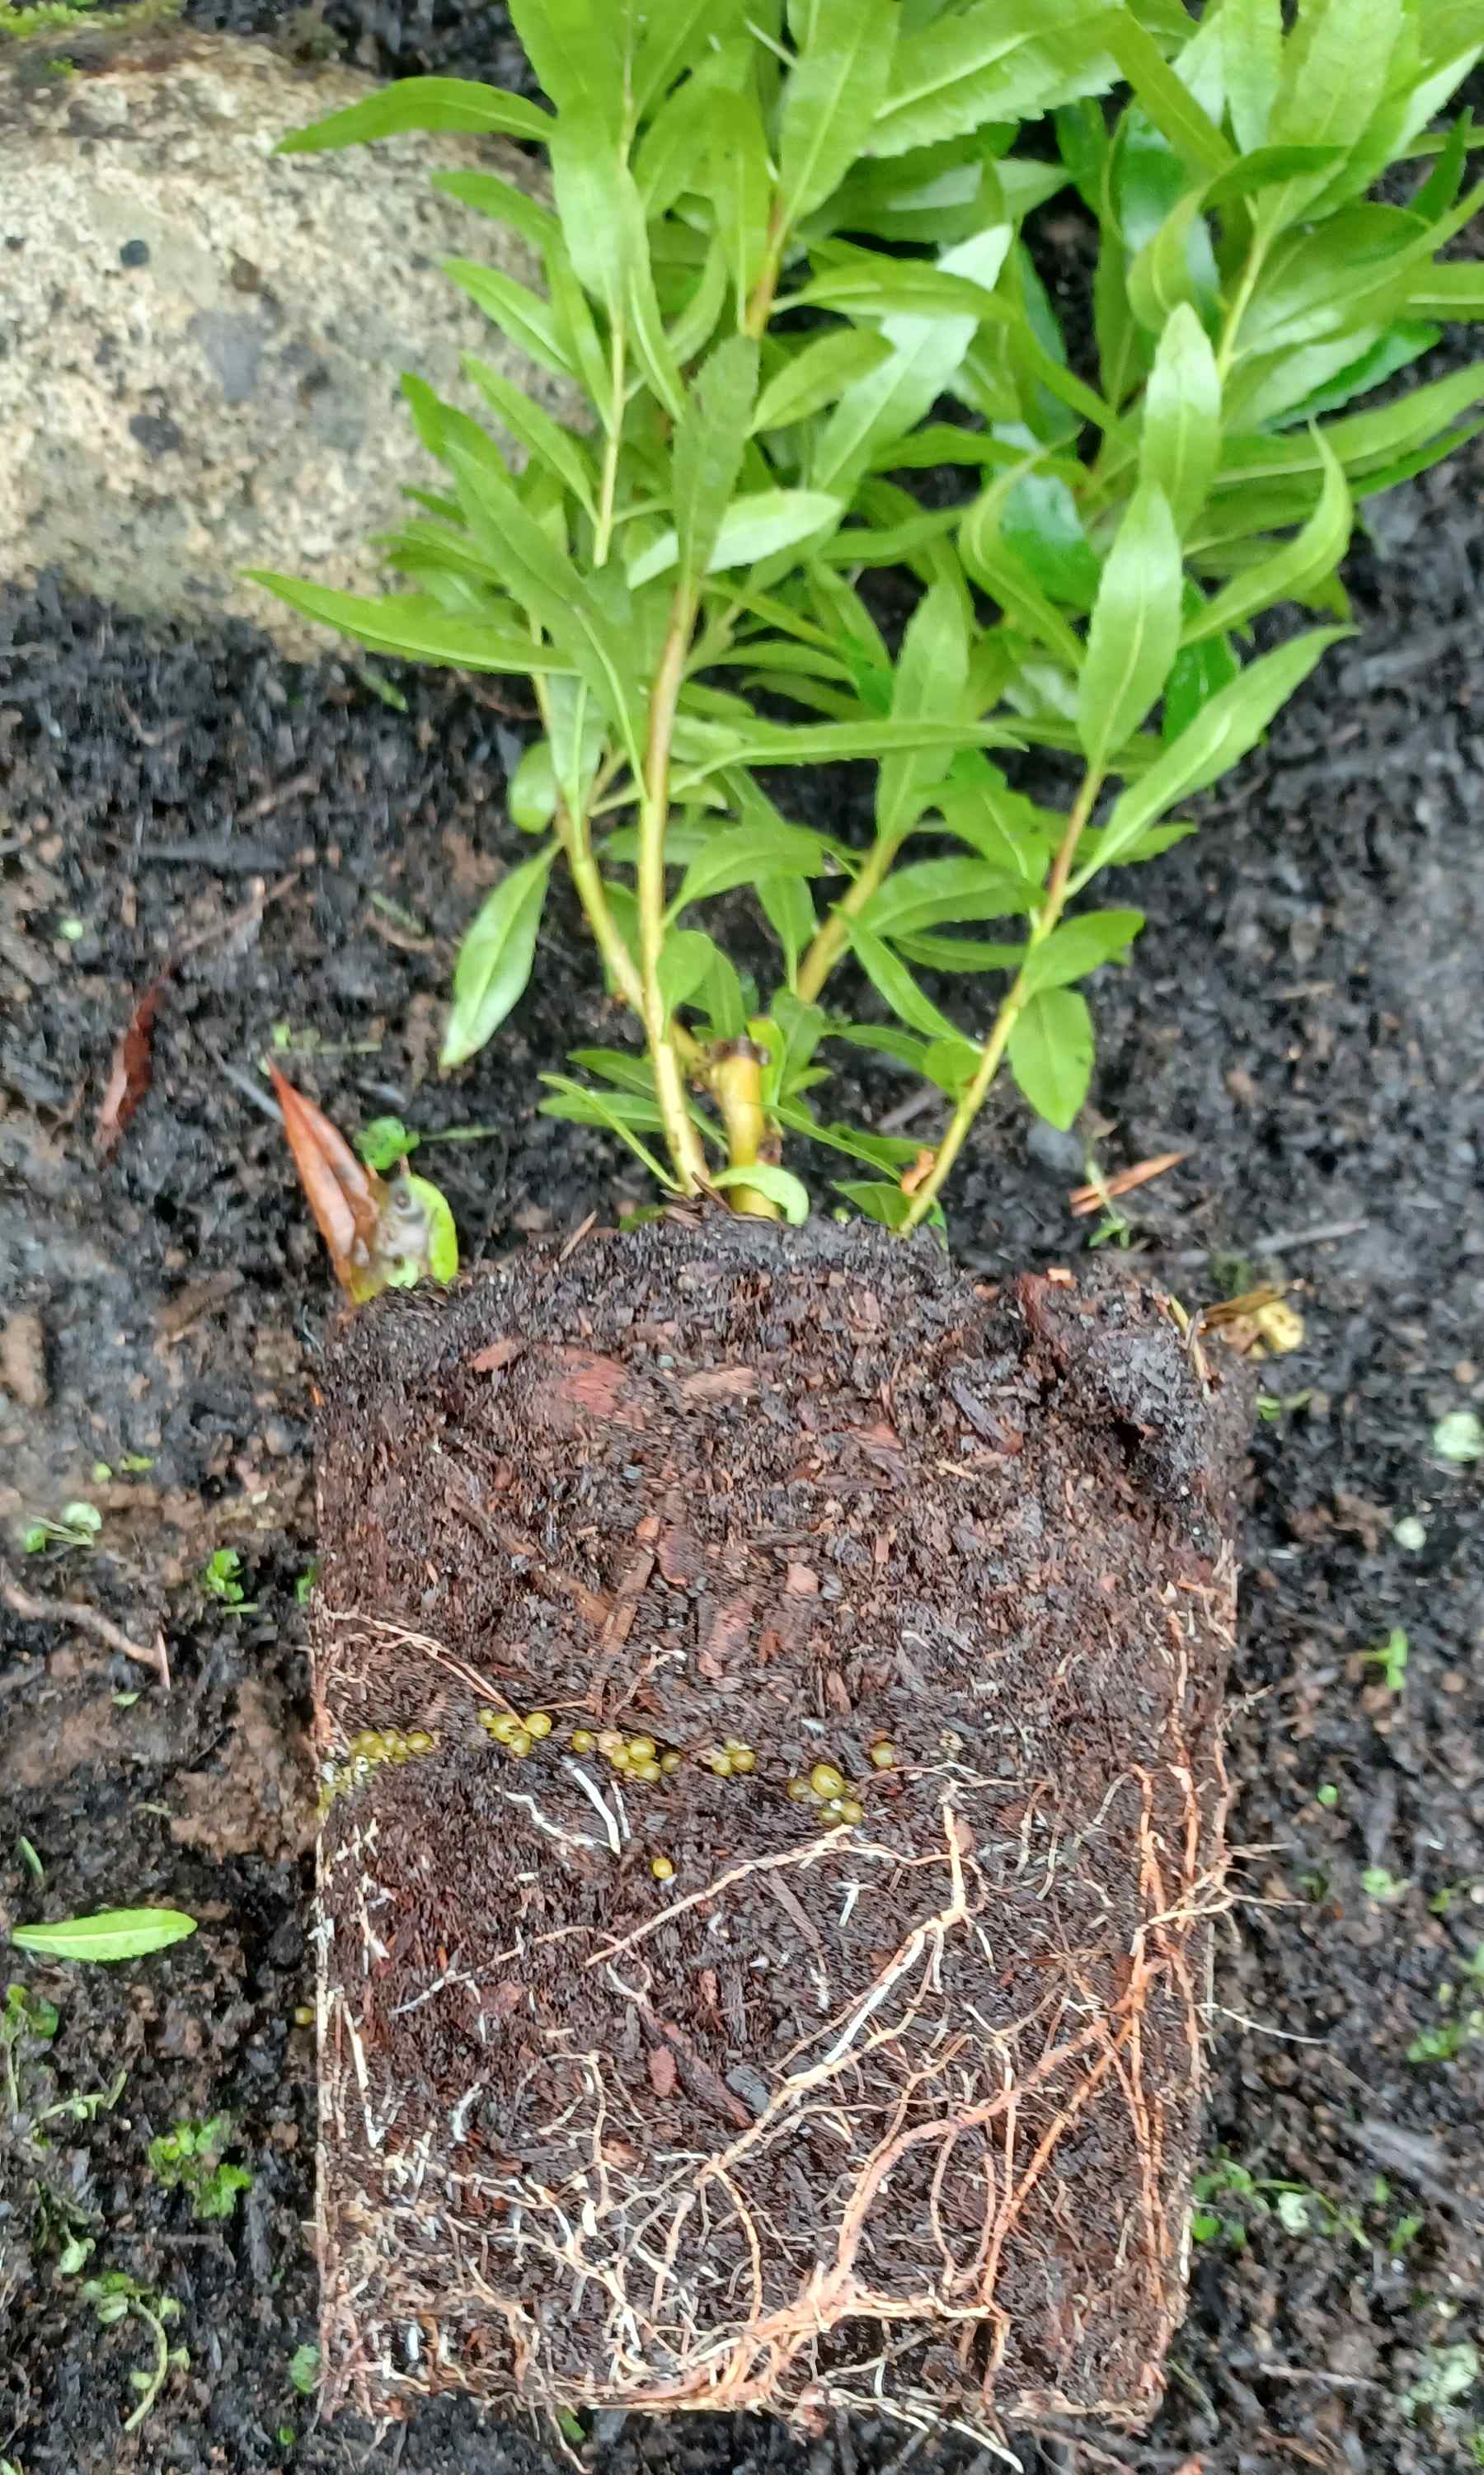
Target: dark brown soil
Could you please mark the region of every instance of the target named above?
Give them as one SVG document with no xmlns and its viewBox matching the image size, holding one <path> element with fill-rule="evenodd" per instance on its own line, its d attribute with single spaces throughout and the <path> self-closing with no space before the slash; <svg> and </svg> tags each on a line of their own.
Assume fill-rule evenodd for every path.
<svg viewBox="0 0 1484 2475">
<path fill-rule="evenodd" d="M 1235 1611 L 1230 1517 L 1251 1397 L 1239 1361 L 1198 1373 L 1166 1303 L 1120 1283 L 1080 1295 L 1068 1277 L 970 1286 L 937 1245 L 819 1226 L 800 1235 L 713 1215 L 531 1251 L 446 1297 L 390 1298 L 348 1325 L 328 1360 L 319 1427 L 321 1584 L 315 1603 L 316 1703 L 333 1792 L 322 1838 L 321 2147 L 328 2394 L 384 2414 L 443 2387 L 571 2408 L 678 2405 L 806 2412 L 873 2405 L 971 2429 L 1064 2411 L 1146 2419 L 1181 2305 L 1211 1919 L 1223 1902 L 1225 1783 L 1216 1726 Z M 672 1777 L 627 1779 L 602 1758 L 605 1734 L 678 1757 Z M 825 1767 L 858 1808 L 845 1828 L 788 1792 Z M 540 1711 L 552 1731 L 509 1752 L 480 1731 L 485 1719 Z M 407 1761 L 356 1754 L 390 1728 L 416 1744 Z M 707 1760 L 733 1744 L 756 1765 L 718 1777 Z"/>
</svg>

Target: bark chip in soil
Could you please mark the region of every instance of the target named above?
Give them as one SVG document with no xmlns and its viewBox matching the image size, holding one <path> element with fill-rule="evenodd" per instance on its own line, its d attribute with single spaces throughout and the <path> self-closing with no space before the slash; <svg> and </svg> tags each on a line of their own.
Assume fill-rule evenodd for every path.
<svg viewBox="0 0 1484 2475">
<path fill-rule="evenodd" d="M 327 1358 L 319 1422 L 322 1584 L 316 1606 L 316 1718 L 327 1786 L 320 1850 L 321 2258 L 328 2397 L 382 2415 L 440 2389 L 572 2408 L 887 2408 L 992 2435 L 1015 2419 L 1070 2412 L 1141 2423 L 1159 2399 L 1163 2352 L 1181 2314 L 1211 1925 L 1224 1899 L 1220 1700 L 1235 1613 L 1231 1521 L 1247 1386 L 1234 1369 L 1203 1380 L 1162 1298 L 1115 1278 L 1080 1288 L 1065 1272 L 973 1287 L 932 1245 L 823 1228 L 798 1235 L 717 1215 L 532 1250 L 447 1293 L 390 1296 L 343 1326 Z"/>
</svg>

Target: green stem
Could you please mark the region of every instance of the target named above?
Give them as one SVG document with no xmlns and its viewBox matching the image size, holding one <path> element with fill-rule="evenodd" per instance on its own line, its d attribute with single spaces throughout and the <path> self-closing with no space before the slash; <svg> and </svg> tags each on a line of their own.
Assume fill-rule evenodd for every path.
<svg viewBox="0 0 1484 2475">
<path fill-rule="evenodd" d="M 1242 322 L 1250 306 L 1264 265 L 1269 244 L 1267 237 L 1260 233 L 1253 236 L 1237 288 L 1225 321 L 1217 355 L 1217 373 L 1224 386 L 1230 370 Z"/>
<path fill-rule="evenodd" d="M 694 595 L 684 581 L 676 587 L 669 625 L 651 694 L 649 726 L 638 826 L 637 891 L 640 936 L 641 1008 L 666 1142 L 682 1192 L 693 1194 L 705 1174 L 705 1157 L 689 1113 L 676 1031 L 663 994 L 659 974 L 666 934 L 665 873 L 671 750 L 675 719 L 694 621 Z"/>
<path fill-rule="evenodd" d="M 915 1191 L 902 1227 L 904 1234 L 916 1228 L 933 1209 L 992 1086 L 1016 1023 L 1033 992 L 1027 985 L 1027 965 L 1022 965 L 997 1014 L 973 1076 L 961 1096 L 936 1155 L 931 1172 Z M 1028 955 L 1048 939 L 1058 922 L 1068 897 L 1072 870 L 1078 845 L 1090 819 L 1104 776 L 1100 768 L 1088 770 L 1073 806 L 1047 882 L 1044 898 L 1028 943 Z"/>
<path fill-rule="evenodd" d="M 759 341 L 766 332 L 772 310 L 781 270 L 783 250 L 787 236 L 783 222 L 781 197 L 774 196 L 767 230 L 764 265 L 757 279 L 742 320 L 742 332 Z"/>
<path fill-rule="evenodd" d="M 156 2342 L 157 2358 L 153 2375 L 148 2386 L 141 2393 L 136 2408 L 121 2428 L 127 2433 L 136 2430 L 147 2417 L 158 2396 L 169 2367 L 169 2341 L 163 2323 L 138 2298 L 133 2298 L 132 2309 L 153 2331 Z"/>
<path fill-rule="evenodd" d="M 800 965 L 795 992 L 805 1003 L 815 1001 L 849 943 L 849 926 L 879 889 L 891 869 L 905 837 L 900 835 L 881 839 L 872 846 L 849 888 L 817 931 Z"/>
<path fill-rule="evenodd" d="M 762 1099 L 763 1054 L 750 1040 L 741 1039 L 719 1044 L 712 1053 L 708 1081 L 725 1128 L 730 1165 L 744 1168 L 758 1164 L 770 1131 Z M 756 1188 L 742 1186 L 730 1188 L 726 1197 L 733 1209 L 741 1213 L 774 1219 L 781 1217 L 779 1206 Z"/>
</svg>

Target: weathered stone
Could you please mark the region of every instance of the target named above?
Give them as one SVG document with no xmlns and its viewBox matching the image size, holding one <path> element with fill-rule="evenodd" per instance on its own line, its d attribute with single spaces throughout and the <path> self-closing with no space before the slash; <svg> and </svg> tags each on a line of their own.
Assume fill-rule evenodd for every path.
<svg viewBox="0 0 1484 2475">
<path fill-rule="evenodd" d="M 292 652 L 320 649 L 328 639 L 239 577 L 244 566 L 274 565 L 344 589 L 374 589 L 382 573 L 366 537 L 405 511 L 401 485 L 435 481 L 399 395 L 405 368 L 467 402 L 458 356 L 473 350 L 554 402 L 554 384 L 513 355 L 500 334 L 438 270 L 446 255 L 474 256 L 531 280 L 529 257 L 507 230 L 429 188 L 432 168 L 483 163 L 533 186 L 534 165 L 502 142 L 416 135 L 325 155 L 275 158 L 272 147 L 286 130 L 364 96 L 370 82 L 337 67 L 304 72 L 263 45 L 169 28 L 131 41 L 61 83 L 0 73 L 0 573 L 28 577 L 49 564 L 127 610 L 247 615 Z"/>
</svg>

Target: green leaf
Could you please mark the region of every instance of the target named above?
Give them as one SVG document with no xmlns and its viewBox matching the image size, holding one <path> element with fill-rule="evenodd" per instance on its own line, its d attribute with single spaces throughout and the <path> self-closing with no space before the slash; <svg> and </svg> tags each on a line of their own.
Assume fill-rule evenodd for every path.
<svg viewBox="0 0 1484 2475">
<path fill-rule="evenodd" d="M 1179 646 L 1183 577 L 1179 539 L 1166 499 L 1158 487 L 1144 478 L 1131 497 L 1107 560 L 1090 625 L 1078 698 L 1078 730 L 1090 771 L 1104 772 L 1118 748 L 1138 728 L 1161 692 Z"/>
<path fill-rule="evenodd" d="M 834 1181 L 833 1190 L 853 1206 L 864 1217 L 893 1230 L 903 1228 L 912 1209 L 912 1199 L 899 1185 L 862 1180 Z M 946 1226 L 941 1207 L 936 1203 L 927 1216 L 929 1224 L 940 1231 Z"/>
<path fill-rule="evenodd" d="M 886 91 L 896 37 L 897 0 L 810 0 L 805 45 L 787 82 L 778 143 L 780 220 L 788 233 L 832 194 L 865 150 Z"/>
<path fill-rule="evenodd" d="M 435 170 L 430 176 L 431 187 L 515 230 L 534 251 L 542 252 L 559 236 L 559 225 L 553 213 L 522 188 L 493 173 L 470 169 Z"/>
<path fill-rule="evenodd" d="M 1116 81 L 1117 69 L 1103 43 L 1114 12 L 1100 0 L 973 0 L 973 5 L 900 37 L 885 104 L 871 138 L 875 154 L 888 157 L 976 130 L 991 120 L 1031 119 L 1084 95 L 1107 91 Z"/>
<path fill-rule="evenodd" d="M 553 777 L 571 816 L 580 818 L 587 814 L 594 783 L 607 745 L 608 730 L 605 715 L 586 681 L 563 676 L 549 681 L 546 698 L 550 727 L 550 749 Z"/>
<path fill-rule="evenodd" d="M 292 131 L 278 141 L 275 153 L 291 154 L 325 151 L 410 131 L 451 131 L 483 134 L 495 133 L 543 142 L 553 130 L 552 116 L 537 105 L 494 86 L 471 81 L 432 77 L 409 77 L 385 86 L 358 103 Z"/>
<path fill-rule="evenodd" d="M 1484 363 L 1474 363 L 1409 392 L 1395 403 L 1329 424 L 1321 434 L 1349 474 L 1359 474 L 1406 454 L 1447 431 L 1451 424 L 1484 398 Z M 1254 480 L 1265 477 L 1317 474 L 1324 470 L 1324 453 L 1312 433 L 1302 438 L 1232 435 L 1225 440 L 1215 488 L 1240 490 L 1249 498 Z"/>
<path fill-rule="evenodd" d="M 1173 743 L 1210 698 L 1238 676 L 1240 666 L 1226 635 L 1216 635 L 1182 649 L 1177 656 L 1167 681 L 1162 710 L 1161 735 L 1166 745 Z"/>
<path fill-rule="evenodd" d="M 461 365 L 515 440 L 548 468 L 571 490 L 580 505 L 596 522 L 596 499 L 592 469 L 584 447 L 542 409 L 532 397 L 476 355 L 464 355 Z"/>
<path fill-rule="evenodd" d="M 734 1166 L 709 1173 L 708 1183 L 719 1190 L 743 1187 L 761 1193 L 778 1205 L 789 1226 L 802 1226 L 809 1219 L 811 1205 L 808 1189 L 797 1176 L 780 1166 L 760 1162 L 743 1166 Z"/>
<path fill-rule="evenodd" d="M 1141 474 L 1163 491 L 1178 533 L 1184 540 L 1204 504 L 1215 472 L 1221 443 L 1221 383 L 1212 346 L 1193 307 L 1181 306 L 1171 314 L 1162 332 L 1145 390 L 1139 450 Z"/>
<path fill-rule="evenodd" d="M 621 122 L 629 70 L 629 11 L 607 0 L 509 0 L 509 17 L 539 83 L 564 118 L 585 109 L 597 114 L 616 133 Z"/>
<path fill-rule="evenodd" d="M 754 340 L 737 334 L 714 351 L 689 389 L 684 414 L 675 430 L 672 451 L 673 498 L 680 580 L 687 592 L 695 593 L 713 562 L 737 486 L 758 384 L 759 350 Z"/>
<path fill-rule="evenodd" d="M 1175 308 L 1188 303 L 1212 321 L 1218 307 L 1219 281 L 1209 230 L 1201 212 L 1202 192 L 1190 189 L 1178 201 L 1156 233 L 1140 249 L 1128 271 L 1127 285 L 1130 305 L 1141 326 L 1158 334 Z"/>
<path fill-rule="evenodd" d="M 1279 86 L 1267 132 L 1272 142 L 1351 147 L 1359 141 L 1385 92 L 1403 20 L 1403 0 L 1327 0 L 1322 9 L 1311 4 L 1284 48 Z M 1271 233 L 1297 216 L 1324 183 L 1300 181 L 1263 194 L 1260 228 Z"/>
<path fill-rule="evenodd" d="M 86 1917 L 12 1928 L 10 1937 L 19 1948 L 50 1957 L 94 1962 L 114 1962 L 146 1955 L 182 1940 L 197 1931 L 197 1920 L 168 1907 L 103 1911 Z"/>
<path fill-rule="evenodd" d="M 902 1022 L 930 1040 L 962 1041 L 963 1034 L 927 999 L 911 973 L 881 938 L 856 920 L 849 921 L 850 946 L 880 994 Z"/>
<path fill-rule="evenodd" d="M 1165 61 L 1156 42 L 1132 15 L 1110 11 L 1106 36 L 1107 44 L 1136 95 L 1145 114 L 1198 180 L 1222 173 L 1232 161 L 1232 149 L 1187 86 Z"/>
<path fill-rule="evenodd" d="M 1016 733 L 990 723 L 945 723 L 929 720 L 903 722 L 889 719 L 805 725 L 779 725 L 752 722 L 743 732 L 728 733 L 726 746 L 698 760 L 687 776 L 692 784 L 733 765 L 811 765 L 863 758 L 877 761 L 899 750 L 929 749 L 957 753 L 966 743 L 987 746 L 1019 745 Z"/>
<path fill-rule="evenodd" d="M 499 269 L 469 259 L 444 259 L 441 271 L 473 300 L 524 355 L 558 377 L 572 381 L 577 376 L 576 365 L 560 318 L 552 304 Z"/>
<path fill-rule="evenodd" d="M 564 668 L 576 668 L 602 698 L 636 771 L 641 767 L 644 698 L 639 683 L 632 627 L 614 607 L 613 588 L 617 580 L 608 574 L 584 577 L 526 509 L 514 488 L 450 438 L 444 456 L 458 485 L 469 527 L 513 596 L 571 655 Z"/>
<path fill-rule="evenodd" d="M 742 90 L 721 86 L 710 97 L 706 129 L 710 193 L 716 231 L 722 243 L 741 319 L 766 260 L 772 184 L 766 131 L 758 99 L 749 83 Z"/>
<path fill-rule="evenodd" d="M 1264 145 L 1280 82 L 1282 59 L 1282 25 L 1280 0 L 1221 0 L 1220 28 L 1227 103 L 1238 146 L 1246 156 Z"/>
<path fill-rule="evenodd" d="M 1474 320 L 1484 316 L 1484 264 L 1474 260 L 1455 261 L 1430 266 L 1407 287 L 1407 306 L 1415 313 L 1453 320 Z"/>
<path fill-rule="evenodd" d="M 1021 559 L 1037 584 L 1055 600 L 1081 611 L 1089 609 L 1095 598 L 1102 570 L 1087 538 L 1077 501 L 1063 479 L 1039 470 L 1026 473 L 1017 479 L 1005 498 L 999 520 L 1000 540 Z"/>
<path fill-rule="evenodd" d="M 978 324 L 986 319 L 1007 324 L 1012 315 L 1008 305 L 976 280 L 936 263 L 863 251 L 840 254 L 782 305 L 790 308 L 829 307 L 859 317 L 968 315 Z"/>
<path fill-rule="evenodd" d="M 655 1091 L 653 1069 L 646 1056 L 630 1051 L 600 1048 L 578 1048 L 571 1052 L 569 1062 L 632 1094 L 653 1098 Z"/>
<path fill-rule="evenodd" d="M 717 574 L 732 567 L 752 565 L 836 525 L 843 512 L 843 502 L 838 497 L 817 490 L 773 489 L 748 494 L 733 501 L 720 517 L 709 556 L 708 571 Z M 676 564 L 680 547 L 676 531 L 669 529 L 631 561 L 626 571 L 629 586 L 635 590 Z M 744 433 L 739 432 L 737 443 L 742 445 Z"/>
<path fill-rule="evenodd" d="M 668 916 L 675 919 L 689 904 L 780 873 L 805 877 L 840 874 L 840 861 L 833 846 L 822 837 L 781 820 L 767 824 L 735 824 L 719 830 L 687 867 Z"/>
<path fill-rule="evenodd" d="M 1343 364 L 1335 374 L 1283 412 L 1272 425 L 1279 429 L 1317 420 L 1323 413 L 1340 409 L 1354 397 L 1379 387 L 1385 380 L 1416 360 L 1441 339 L 1443 330 L 1428 322 L 1402 318 L 1385 329 L 1366 350 Z"/>
<path fill-rule="evenodd" d="M 628 1113 L 643 1113 L 646 1104 L 641 1099 L 613 1100 L 598 1090 L 579 1085 L 571 1077 L 549 1073 L 541 1077 L 553 1095 L 539 1104 L 539 1113 L 555 1118 L 605 1128 L 620 1139 L 663 1188 L 673 1192 L 678 1190 L 674 1178 L 660 1160 L 638 1137 Z M 651 1104 L 658 1119 L 658 1104 Z"/>
<path fill-rule="evenodd" d="M 853 489 L 883 446 L 912 431 L 963 363 L 980 322 L 972 308 L 961 314 L 894 315 L 884 321 L 882 333 L 892 348 L 888 359 L 848 385 L 826 424 L 815 450 L 811 478 L 816 486 Z M 1011 244 L 1012 229 L 1007 214 L 991 220 L 969 240 L 942 254 L 937 264 L 942 271 L 965 276 L 987 291 L 996 282 Z"/>
<path fill-rule="evenodd" d="M 1277 713 L 1308 675 L 1327 648 L 1352 631 L 1341 626 L 1313 629 L 1249 664 L 1232 682 L 1207 700 L 1185 729 L 1144 774 L 1122 793 L 1099 839 L 1095 867 L 1109 866 L 1139 840 L 1145 829 L 1179 801 L 1208 786 L 1253 747 Z M 1074 876 L 1073 891 L 1086 881 L 1086 870 Z"/>
<path fill-rule="evenodd" d="M 1112 959 L 1122 959 L 1144 923 L 1144 915 L 1136 910 L 1125 909 L 1084 914 L 1062 921 L 1047 938 L 1028 949 L 1023 968 L 1024 986 L 1033 992 L 1058 989 L 1082 978 Z"/>
<path fill-rule="evenodd" d="M 1076 675 L 1083 661 L 1083 646 L 1074 630 L 1038 586 L 1023 559 L 1015 555 L 1005 543 L 1001 528 L 1007 493 L 1003 481 L 991 484 L 966 510 L 960 528 L 960 549 L 965 569 L 1018 626 L 1047 649 Z"/>
<path fill-rule="evenodd" d="M 645 29 L 632 76 L 632 110 L 636 120 L 644 119 L 683 70 L 704 63 L 718 44 L 731 39 L 737 34 L 746 0 L 665 0 L 665 6 L 649 9 L 643 20 Z"/>
<path fill-rule="evenodd" d="M 453 975 L 453 1000 L 440 1057 L 441 1069 L 448 1071 L 463 1064 L 485 1044 L 520 998 L 529 979 L 537 936 L 555 848 L 555 845 L 509 870 L 485 898 L 462 943 Z"/>
<path fill-rule="evenodd" d="M 759 876 L 754 889 L 765 915 L 783 950 L 787 974 L 791 989 L 796 977 L 800 962 L 817 929 L 817 918 L 807 880 L 788 875 Z"/>
<path fill-rule="evenodd" d="M 1009 1063 L 1017 1087 L 1037 1115 L 1062 1131 L 1069 1130 L 1085 1100 L 1090 1084 L 1094 1053 L 1092 1021 L 1084 999 L 1072 989 L 1056 988 L 1034 995 L 1015 1019 L 1008 1044 Z"/>
<path fill-rule="evenodd" d="M 907 723 L 921 719 L 950 722 L 961 713 L 967 677 L 968 639 L 962 594 L 942 583 L 924 595 L 907 627 L 893 676 L 892 720 Z M 908 831 L 941 771 L 941 758 L 935 750 L 884 755 L 878 771 L 875 810 L 877 835 L 892 843 Z"/>
<path fill-rule="evenodd" d="M 889 1171 L 912 1164 L 920 1147 L 914 1140 L 871 1135 L 846 1124 L 817 1123 L 800 1104 L 781 1103 L 776 1112 L 781 1126 L 848 1157 Z M 891 1053 L 883 1042 L 866 1036 L 867 1026 L 849 1026 L 849 1031 L 861 1030 L 863 1037 L 852 1043 L 868 1047 L 881 1045 L 884 1053 Z M 847 1037 L 846 1027 L 837 1027 L 835 1036 Z"/>
<path fill-rule="evenodd" d="M 1022 879 L 990 868 L 978 858 L 949 857 L 893 869 L 857 916 L 861 925 L 879 937 L 894 938 L 937 925 L 1013 917 L 1027 909 L 1027 889 Z"/>
<path fill-rule="evenodd" d="M 1342 467 L 1321 432 L 1315 434 L 1326 466 L 1320 499 L 1314 512 L 1293 540 L 1241 574 L 1210 600 L 1183 632 L 1183 643 L 1191 645 L 1236 628 L 1262 610 L 1287 600 L 1306 600 L 1327 582 L 1349 544 L 1352 520 L 1351 495 Z"/>
<path fill-rule="evenodd" d="M 508 627 L 450 616 L 426 595 L 359 597 L 310 584 L 268 571 L 251 569 L 243 574 L 307 616 L 380 651 L 458 669 L 518 674 L 571 671 L 570 658 Z M 520 616 L 512 608 L 508 614 L 513 622 Z"/>
<path fill-rule="evenodd" d="M 787 359 L 762 391 L 750 424 L 754 435 L 785 429 L 816 414 L 835 403 L 852 381 L 880 367 L 889 357 L 890 348 L 883 336 L 866 329 L 846 328 L 814 338 Z"/>
<path fill-rule="evenodd" d="M 451 1209 L 441 1189 L 426 1178 L 408 1175 L 405 1182 L 411 1201 L 422 1214 L 424 1234 L 421 1249 L 391 1263 L 383 1272 L 387 1287 L 410 1287 L 427 1276 L 446 1286 L 457 1276 L 459 1261 L 456 1228 Z"/>
<path fill-rule="evenodd" d="M 1064 819 L 1011 791 L 1003 773 L 985 758 L 975 755 L 956 762 L 948 782 L 936 794 L 935 804 L 945 831 L 969 844 L 990 866 L 1020 886 L 1023 894 L 1040 887 L 1050 858 L 1064 829 Z"/>
<path fill-rule="evenodd" d="M 658 968 L 658 979 L 667 1013 L 673 1013 L 692 999 L 705 982 L 714 966 L 718 950 L 713 940 L 702 931 L 676 928 L 665 938 Z"/>
</svg>

